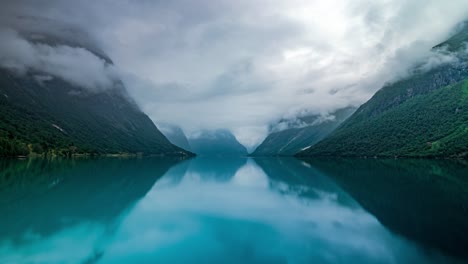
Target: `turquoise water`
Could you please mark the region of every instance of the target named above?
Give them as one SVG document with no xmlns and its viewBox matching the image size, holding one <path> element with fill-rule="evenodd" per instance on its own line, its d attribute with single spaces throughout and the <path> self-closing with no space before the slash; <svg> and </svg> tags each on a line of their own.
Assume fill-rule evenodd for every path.
<svg viewBox="0 0 468 264">
<path fill-rule="evenodd" d="M 319 160 L 301 161 L 291 158 L 224 158 L 199 158 L 183 161 L 168 159 L 114 159 L 40 160 L 0 160 L 0 263 L 465 263 L 468 259 L 468 164 L 461 162 L 412 160 Z"/>
</svg>

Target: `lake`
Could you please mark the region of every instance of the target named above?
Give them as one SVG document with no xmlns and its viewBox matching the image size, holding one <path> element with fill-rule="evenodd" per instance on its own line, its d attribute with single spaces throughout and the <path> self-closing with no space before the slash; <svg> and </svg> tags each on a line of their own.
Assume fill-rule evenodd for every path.
<svg viewBox="0 0 468 264">
<path fill-rule="evenodd" d="M 0 160 L 0 263 L 466 263 L 468 259 L 468 163 L 461 161 L 417 160 L 334 159 L 299 160 L 292 158 L 197 158 L 187 160 L 154 158 L 52 159 Z"/>
</svg>

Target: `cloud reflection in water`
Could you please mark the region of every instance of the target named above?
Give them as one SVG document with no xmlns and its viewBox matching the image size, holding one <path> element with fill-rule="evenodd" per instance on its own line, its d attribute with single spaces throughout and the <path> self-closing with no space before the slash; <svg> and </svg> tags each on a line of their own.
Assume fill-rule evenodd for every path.
<svg viewBox="0 0 468 264">
<path fill-rule="evenodd" d="M 347 194 L 326 176 L 294 159 L 281 159 L 255 160 L 251 159 L 229 160 L 198 158 L 177 164 L 158 180 L 151 190 L 133 206 L 129 206 L 110 222 L 88 220 L 59 230 L 47 236 L 35 237 L 22 244 L 10 243 L 8 239 L 0 240 L 0 259 L 8 262 L 57 263 L 96 262 L 105 263 L 323 263 L 436 263 L 444 258 L 435 253 L 429 254 L 416 244 L 390 232 L 373 216 L 363 209 Z"/>
</svg>

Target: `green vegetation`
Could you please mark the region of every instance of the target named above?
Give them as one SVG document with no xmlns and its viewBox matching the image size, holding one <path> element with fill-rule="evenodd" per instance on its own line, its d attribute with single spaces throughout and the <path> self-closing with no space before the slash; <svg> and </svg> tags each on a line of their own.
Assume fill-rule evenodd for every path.
<svg viewBox="0 0 468 264">
<path fill-rule="evenodd" d="M 418 157 L 468 157 L 468 98 L 467 94 L 468 79 L 456 84 L 435 90 L 428 93 L 415 96 L 396 106 L 376 116 L 363 116 L 367 109 L 365 104 L 362 111 L 358 110 L 357 115 L 353 117 L 329 137 L 311 148 L 299 154 L 305 156 L 309 155 L 326 156 L 395 156 Z"/>
<path fill-rule="evenodd" d="M 67 156 L 74 154 L 104 154 L 141 153 L 147 155 L 188 155 L 185 151 L 172 145 L 160 132 L 153 123 L 127 96 L 122 87 L 102 92 L 90 92 L 71 85 L 57 78 L 46 82 L 37 81 L 33 75 L 19 76 L 5 70 L 0 70 L 0 156 L 21 156 L 31 154 L 41 154 Z"/>
<path fill-rule="evenodd" d="M 465 42 L 468 38 L 468 22 L 464 22 L 461 26 L 456 34 L 444 42 L 440 44 L 433 48 L 440 48 L 444 47 L 448 50 L 446 51 L 452 52 L 457 51 L 462 49 L 466 49 L 466 42 Z"/>
<path fill-rule="evenodd" d="M 296 155 L 301 156 L 388 156 L 468 158 L 468 57 L 465 50 L 468 39 L 468 24 L 465 23 L 456 34 L 446 41 L 436 46 L 434 52 L 450 53 L 451 56 L 457 56 L 458 61 L 448 64 L 442 64 L 428 71 L 421 67 L 415 69 L 409 77 L 394 83 L 387 85 L 380 90 L 327 138 L 310 148 Z"/>
<path fill-rule="evenodd" d="M 330 134 L 334 130 L 356 110 L 355 108 L 349 107 L 338 110 L 332 114 L 335 118 L 332 120 L 326 120 L 319 123 L 315 123 L 321 116 L 308 116 L 300 119 L 305 123 L 311 124 L 307 126 L 299 128 L 292 128 L 269 134 L 267 138 L 261 143 L 251 155 L 254 156 L 292 156 L 303 149 L 315 144 Z"/>
</svg>

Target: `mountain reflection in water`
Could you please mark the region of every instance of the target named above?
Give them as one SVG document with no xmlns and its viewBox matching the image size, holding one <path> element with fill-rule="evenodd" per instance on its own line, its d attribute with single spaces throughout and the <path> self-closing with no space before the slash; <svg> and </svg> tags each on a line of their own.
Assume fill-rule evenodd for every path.
<svg viewBox="0 0 468 264">
<path fill-rule="evenodd" d="M 182 161 L 156 158 L 132 159 L 20 160 L 0 161 L 0 211 L 2 218 L 0 229 L 0 263 L 255 263 L 461 263 L 468 258 L 462 249 L 466 247 L 468 190 L 467 165 L 459 162 L 371 160 L 321 160 L 301 161 L 291 158 L 205 158 Z"/>
</svg>

